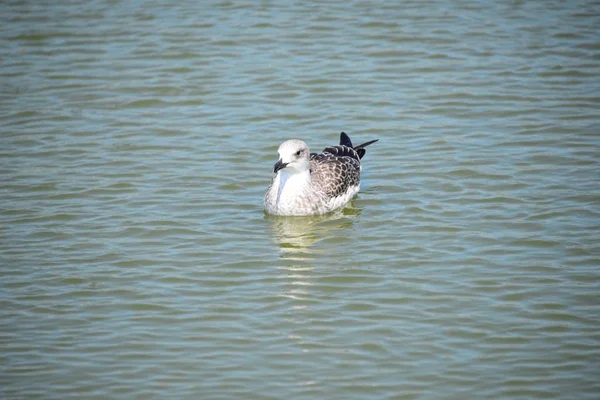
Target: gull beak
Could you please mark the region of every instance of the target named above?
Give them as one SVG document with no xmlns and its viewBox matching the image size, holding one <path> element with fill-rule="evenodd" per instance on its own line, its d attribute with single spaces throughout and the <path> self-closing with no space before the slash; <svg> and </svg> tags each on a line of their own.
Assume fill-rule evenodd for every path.
<svg viewBox="0 0 600 400">
<path fill-rule="evenodd" d="M 276 173 L 280 170 L 284 168 L 289 164 L 287 163 L 283 163 L 281 159 L 280 159 L 275 163 L 274 167 L 273 172 Z"/>
</svg>

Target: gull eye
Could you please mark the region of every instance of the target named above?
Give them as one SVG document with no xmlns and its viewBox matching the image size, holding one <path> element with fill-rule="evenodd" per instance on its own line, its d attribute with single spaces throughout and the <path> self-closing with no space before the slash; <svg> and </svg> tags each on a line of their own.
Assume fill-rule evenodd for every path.
<svg viewBox="0 0 600 400">
<path fill-rule="evenodd" d="M 295 153 L 297 155 L 295 156 L 300 156 L 300 155 L 302 151 L 300 150 Z"/>
</svg>

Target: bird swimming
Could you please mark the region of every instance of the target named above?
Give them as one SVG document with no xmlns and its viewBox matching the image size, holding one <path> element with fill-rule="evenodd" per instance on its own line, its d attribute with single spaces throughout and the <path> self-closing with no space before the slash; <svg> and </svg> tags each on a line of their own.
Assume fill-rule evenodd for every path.
<svg viewBox="0 0 600 400">
<path fill-rule="evenodd" d="M 354 147 L 347 133 L 342 132 L 340 136 L 340 144 L 326 148 L 320 153 L 310 153 L 307 144 L 300 140 L 289 140 L 281 144 L 278 149 L 279 159 L 274 166 L 274 176 L 264 198 L 264 206 L 266 213 L 283 216 L 300 216 L 324 214 L 344 206 L 358 193 L 360 186 L 361 159 L 366 153 L 365 147 L 378 141 L 378 138 Z"/>
</svg>

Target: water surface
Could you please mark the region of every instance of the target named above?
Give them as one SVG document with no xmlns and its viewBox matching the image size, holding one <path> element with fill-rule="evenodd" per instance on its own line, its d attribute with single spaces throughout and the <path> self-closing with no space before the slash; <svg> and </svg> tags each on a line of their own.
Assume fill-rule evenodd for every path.
<svg viewBox="0 0 600 400">
<path fill-rule="evenodd" d="M 598 398 L 600 361 L 600 112 L 600 12 L 595 2 L 498 2 L 457 0 L 445 2 L 136 2 L 6 2 L 0 5 L 0 85 L 0 337 L 0 397 L 8 399 L 120 398 L 293 399 Z M 314 152 L 335 143 L 344 130 L 358 143 L 377 138 L 364 157 L 362 192 L 348 207 L 330 215 L 311 218 L 278 218 L 264 215 L 262 201 L 280 142 L 294 137 L 305 140 Z"/>
</svg>

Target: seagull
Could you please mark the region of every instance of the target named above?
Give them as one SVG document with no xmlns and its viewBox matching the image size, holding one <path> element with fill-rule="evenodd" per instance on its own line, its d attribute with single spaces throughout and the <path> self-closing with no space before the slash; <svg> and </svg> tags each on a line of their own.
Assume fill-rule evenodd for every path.
<svg viewBox="0 0 600 400">
<path fill-rule="evenodd" d="M 340 144 L 326 148 L 320 153 L 310 153 L 306 143 L 295 139 L 286 141 L 278 148 L 279 160 L 275 163 L 273 171 L 275 174 L 264 198 L 265 211 L 270 214 L 284 216 L 300 216 L 324 214 L 344 206 L 358 193 L 360 186 L 361 159 L 366 153 L 365 147 L 378 141 L 378 138 L 354 147 L 347 133 L 342 132 L 340 136 Z"/>
</svg>

